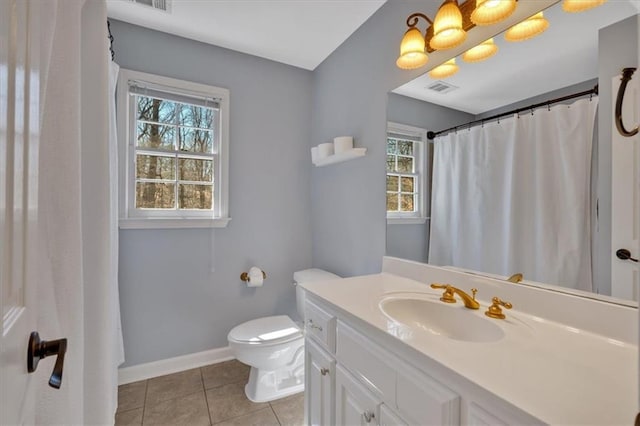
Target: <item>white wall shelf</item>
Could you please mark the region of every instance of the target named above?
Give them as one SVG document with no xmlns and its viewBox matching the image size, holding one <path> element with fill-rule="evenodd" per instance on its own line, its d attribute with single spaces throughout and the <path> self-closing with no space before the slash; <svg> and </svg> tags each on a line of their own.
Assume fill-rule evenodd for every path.
<svg viewBox="0 0 640 426">
<path fill-rule="evenodd" d="M 317 160 L 314 164 L 317 167 L 321 167 L 342 162 L 365 156 L 367 148 L 353 148 L 351 150 L 332 155 L 322 159 Z"/>
</svg>

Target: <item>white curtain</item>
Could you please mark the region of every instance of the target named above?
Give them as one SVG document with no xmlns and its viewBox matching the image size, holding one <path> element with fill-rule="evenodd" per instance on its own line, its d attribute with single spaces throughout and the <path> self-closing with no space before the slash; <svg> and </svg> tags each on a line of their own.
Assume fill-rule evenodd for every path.
<svg viewBox="0 0 640 426">
<path fill-rule="evenodd" d="M 113 424 L 117 401 L 117 366 L 122 360 L 122 347 L 117 280 L 117 227 L 114 191 L 117 181 L 113 176 L 112 149 L 110 142 L 110 110 L 114 89 L 110 85 L 110 75 L 106 26 L 106 6 L 104 0 L 46 0 L 35 2 L 41 11 L 41 136 L 39 190 L 40 251 L 38 329 L 43 339 L 69 338 L 61 389 L 55 390 L 46 385 L 50 371 L 45 364 L 36 373 L 36 420 L 38 424 L 63 424 L 68 425 Z"/>
<path fill-rule="evenodd" d="M 590 176 L 593 129 L 598 98 L 579 100 L 570 105 L 558 105 L 487 124 L 450 133 L 435 140 L 429 263 L 452 266 L 507 276 L 519 271 L 526 279 L 590 291 L 592 287 L 591 261 Z"/>
</svg>

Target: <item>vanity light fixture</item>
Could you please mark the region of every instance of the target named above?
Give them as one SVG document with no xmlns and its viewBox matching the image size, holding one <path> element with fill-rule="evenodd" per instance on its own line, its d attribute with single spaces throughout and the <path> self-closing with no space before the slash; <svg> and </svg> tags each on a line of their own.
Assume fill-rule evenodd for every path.
<svg viewBox="0 0 640 426">
<path fill-rule="evenodd" d="M 482 61 L 496 54 L 498 50 L 498 47 L 495 43 L 493 38 L 490 38 L 482 43 L 468 50 L 462 55 L 462 59 L 466 62 L 472 63 Z"/>
<path fill-rule="evenodd" d="M 506 31 L 504 36 L 506 41 L 515 42 L 527 40 L 541 34 L 548 28 L 549 24 L 548 20 L 544 17 L 543 12 L 540 12 L 513 26 Z"/>
<path fill-rule="evenodd" d="M 456 64 L 456 60 L 457 59 L 453 58 L 448 61 L 436 67 L 429 72 L 429 77 L 436 79 L 443 79 L 451 76 L 457 73 L 460 67 Z"/>
<path fill-rule="evenodd" d="M 471 17 L 472 22 L 477 25 L 492 25 L 502 21 L 510 16 L 516 10 L 516 0 L 476 0 L 476 9 L 472 12 Z"/>
<path fill-rule="evenodd" d="M 434 51 L 454 47 L 466 40 L 466 32 L 476 25 L 469 18 L 475 6 L 476 0 L 467 0 L 459 6 L 457 0 L 446 0 L 439 9 L 434 22 L 422 13 L 414 13 L 409 16 L 406 21 L 408 28 L 402 39 L 399 56 L 396 62 L 397 66 L 402 69 L 415 69 L 427 63 L 428 59 L 427 54 Z M 417 26 L 421 17 L 427 22 L 427 28 L 420 42 L 418 35 L 420 31 Z"/>
<path fill-rule="evenodd" d="M 416 16 L 414 23 L 406 32 L 401 43 L 401 53 L 399 58 L 397 59 L 396 64 L 399 68 L 408 70 L 418 68 L 424 65 L 428 62 L 428 57 L 425 51 L 425 40 L 421 32 L 415 26 L 417 23 L 417 18 Z M 408 20 L 412 18 L 413 14 Z"/>
<path fill-rule="evenodd" d="M 421 67 L 428 62 L 428 53 L 438 50 L 450 49 L 459 45 L 466 40 L 468 31 L 478 25 L 490 25 L 498 23 L 507 18 L 516 10 L 517 0 L 466 0 L 459 5 L 457 0 L 444 0 L 433 22 L 423 13 L 413 13 L 406 20 L 408 28 L 402 39 L 399 56 L 395 64 L 400 68 L 409 70 Z M 550 26 L 548 21 L 544 16 L 542 11 L 507 29 L 504 36 L 510 42 L 523 41 L 534 37 L 544 32 Z M 462 58 L 467 62 L 477 62 L 493 56 L 499 48 L 490 39 L 464 52 Z M 581 12 L 604 4 L 608 0 L 563 0 L 562 7 L 565 12 Z M 454 58 L 428 73 L 434 78 L 445 78 L 454 74 L 459 70 Z M 417 27 L 420 17 L 428 23 L 424 36 Z"/>
<path fill-rule="evenodd" d="M 433 30 L 434 34 L 429 42 L 429 46 L 436 50 L 441 50 L 453 48 L 461 44 L 466 40 L 467 34 L 463 27 L 463 21 L 462 14 L 458 5 L 457 0 L 446 0 L 440 7 L 433 23 Z"/>
<path fill-rule="evenodd" d="M 608 0 L 563 0 L 562 9 L 566 12 L 573 13 L 585 11 L 603 4 Z"/>
</svg>

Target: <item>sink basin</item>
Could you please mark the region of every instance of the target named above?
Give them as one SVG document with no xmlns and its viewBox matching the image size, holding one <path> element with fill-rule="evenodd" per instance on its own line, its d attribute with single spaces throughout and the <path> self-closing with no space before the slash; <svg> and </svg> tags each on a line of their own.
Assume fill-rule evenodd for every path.
<svg viewBox="0 0 640 426">
<path fill-rule="evenodd" d="M 465 308 L 459 303 L 453 305 L 444 303 L 436 299 L 404 298 L 390 297 L 382 300 L 379 306 L 383 313 L 391 319 L 409 327 L 456 340 L 470 342 L 490 342 L 497 341 L 504 337 L 504 331 L 496 324 L 491 319 L 478 315 L 478 311 Z"/>
</svg>

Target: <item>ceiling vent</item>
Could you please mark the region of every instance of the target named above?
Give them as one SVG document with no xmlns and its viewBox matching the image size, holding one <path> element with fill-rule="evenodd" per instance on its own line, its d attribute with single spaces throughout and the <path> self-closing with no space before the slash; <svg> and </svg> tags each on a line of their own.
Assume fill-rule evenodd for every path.
<svg viewBox="0 0 640 426">
<path fill-rule="evenodd" d="M 458 89 L 458 87 L 447 83 L 442 81 L 436 81 L 426 87 L 426 90 L 432 91 L 437 93 L 442 94 L 448 93 L 454 90 Z"/>
<path fill-rule="evenodd" d="M 149 7 L 166 12 L 171 13 L 171 0 L 130 0 L 131 2 Z"/>
</svg>

